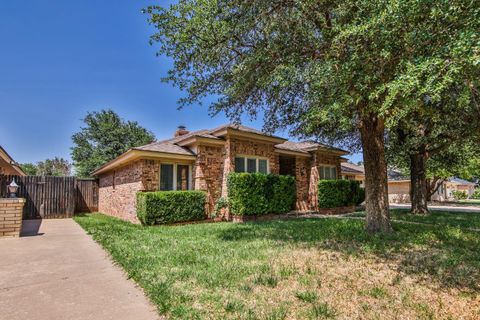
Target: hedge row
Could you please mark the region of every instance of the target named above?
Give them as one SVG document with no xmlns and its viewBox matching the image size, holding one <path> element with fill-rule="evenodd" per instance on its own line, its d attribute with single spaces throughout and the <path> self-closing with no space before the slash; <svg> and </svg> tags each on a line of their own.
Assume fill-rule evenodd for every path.
<svg viewBox="0 0 480 320">
<path fill-rule="evenodd" d="M 318 184 L 318 204 L 320 208 L 331 208 L 347 206 L 358 205 L 362 203 L 365 199 L 365 192 L 363 188 L 361 188 L 358 181 L 348 180 L 321 180 Z"/>
<path fill-rule="evenodd" d="M 169 224 L 179 222 L 200 220 L 205 218 L 205 211 L 206 193 L 199 191 L 160 191 L 156 192 L 145 192 L 137 193 L 137 216 L 142 223 L 147 225 L 164 224 Z"/>
<path fill-rule="evenodd" d="M 296 197 L 295 178 L 290 176 L 286 176 L 270 174 L 252 173 L 230 173 L 228 177 L 228 195 L 230 210 L 233 215 L 251 215 L 280 214 L 289 212 L 294 208 Z"/>
</svg>

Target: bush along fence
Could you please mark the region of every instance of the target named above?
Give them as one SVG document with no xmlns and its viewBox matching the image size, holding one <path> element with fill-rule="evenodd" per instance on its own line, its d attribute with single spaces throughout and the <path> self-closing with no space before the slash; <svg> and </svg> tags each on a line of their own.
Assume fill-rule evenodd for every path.
<svg viewBox="0 0 480 320">
<path fill-rule="evenodd" d="M 249 173 L 229 173 L 227 185 L 228 191 L 228 199 L 229 209 L 234 221 L 253 220 L 257 217 L 272 214 L 284 214 L 289 212 L 294 209 L 296 197 L 295 181 L 294 177 L 271 174 Z"/>
<path fill-rule="evenodd" d="M 163 224 L 171 224 L 180 222 L 195 221 L 205 219 L 205 212 L 206 194 L 201 191 L 160 191 L 156 192 L 143 192 L 137 193 L 137 216 L 142 224 L 148 225 Z"/>
<path fill-rule="evenodd" d="M 332 213 L 339 213 L 351 211 L 351 208 L 362 203 L 365 199 L 365 191 L 360 185 L 358 181 L 348 180 L 322 180 L 318 182 L 318 205 L 321 213 L 327 213 L 331 209 L 338 209 L 336 210 L 331 210 Z M 345 210 L 340 210 L 337 208 L 345 208 Z"/>
</svg>

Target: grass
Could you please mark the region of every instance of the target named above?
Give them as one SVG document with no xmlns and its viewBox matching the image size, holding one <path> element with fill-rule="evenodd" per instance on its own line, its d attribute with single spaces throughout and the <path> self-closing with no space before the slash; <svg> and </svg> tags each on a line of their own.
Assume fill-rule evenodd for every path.
<svg viewBox="0 0 480 320">
<path fill-rule="evenodd" d="M 480 213 L 470 212 L 431 211 L 426 215 L 411 215 L 407 209 L 397 209 L 389 211 L 393 220 L 421 223 L 447 226 L 463 228 L 480 229 Z M 352 217 L 364 217 L 366 212 L 357 212 L 350 215 Z"/>
<path fill-rule="evenodd" d="M 167 227 L 144 227 L 99 214 L 76 216 L 75 220 L 105 248 L 130 277 L 138 283 L 161 313 L 172 319 L 335 319 L 462 318 L 474 319 L 480 317 L 480 233 L 460 228 L 456 224 L 439 222 L 441 226 L 435 226 L 394 223 L 395 234 L 370 236 L 363 231 L 363 221 L 355 219 L 298 219 L 239 224 L 227 223 L 201 224 Z"/>
</svg>

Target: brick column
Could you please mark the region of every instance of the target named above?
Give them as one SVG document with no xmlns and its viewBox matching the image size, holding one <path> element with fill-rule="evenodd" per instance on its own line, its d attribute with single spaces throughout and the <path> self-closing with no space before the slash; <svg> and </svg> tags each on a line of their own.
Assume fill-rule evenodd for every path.
<svg viewBox="0 0 480 320">
<path fill-rule="evenodd" d="M 25 199 L 21 198 L 0 198 L 0 237 L 19 237 L 21 229 L 22 222 L 23 208 L 25 203 Z"/>
<path fill-rule="evenodd" d="M 295 168 L 296 190 L 296 211 L 310 211 L 309 201 L 308 203 L 309 196 L 308 192 L 309 188 L 309 179 L 308 164 L 310 160 L 307 158 L 299 157 L 297 156 L 295 160 Z"/>
</svg>

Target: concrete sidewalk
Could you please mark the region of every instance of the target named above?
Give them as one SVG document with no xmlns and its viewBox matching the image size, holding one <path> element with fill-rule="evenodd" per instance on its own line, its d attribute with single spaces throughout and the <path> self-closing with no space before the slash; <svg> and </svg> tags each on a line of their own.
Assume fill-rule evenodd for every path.
<svg viewBox="0 0 480 320">
<path fill-rule="evenodd" d="M 480 206 L 450 206 L 436 205 L 438 206 L 432 205 L 428 205 L 428 209 L 432 211 L 444 211 L 461 212 L 465 212 L 480 213 Z M 409 209 L 411 208 L 411 204 L 391 204 L 389 205 L 390 209 Z"/>
<path fill-rule="evenodd" d="M 52 319 L 86 319 L 147 320 L 159 318 L 154 308 L 140 290 L 133 282 L 128 280 L 122 270 L 113 264 L 103 249 L 98 245 L 72 219 L 24 221 L 24 238 L 0 238 L 0 318 L 12 320 L 17 319 Z"/>
</svg>

